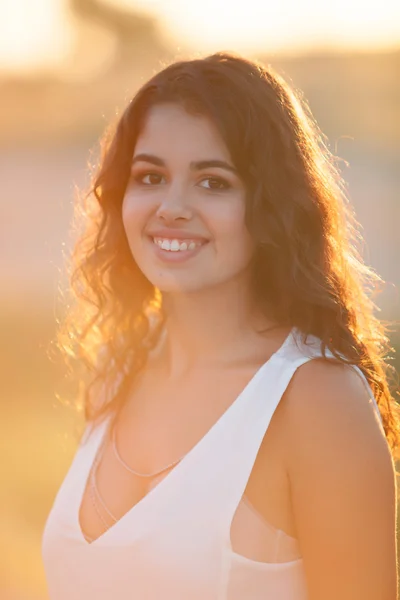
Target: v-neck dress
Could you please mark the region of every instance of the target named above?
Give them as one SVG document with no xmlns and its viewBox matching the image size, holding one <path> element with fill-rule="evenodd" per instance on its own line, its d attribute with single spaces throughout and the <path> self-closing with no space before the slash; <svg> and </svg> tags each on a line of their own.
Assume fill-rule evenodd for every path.
<svg viewBox="0 0 400 600">
<path fill-rule="evenodd" d="M 319 339 L 309 335 L 305 344 L 294 327 L 279 349 L 256 373 L 234 402 L 174 469 L 107 531 L 91 543 L 84 538 L 79 521 L 80 506 L 90 471 L 107 430 L 107 420 L 90 429 L 79 446 L 69 470 L 58 492 L 44 529 L 42 551 L 50 600 L 307 600 L 307 588 L 302 557 L 282 562 L 262 562 L 250 559 L 233 551 L 231 539 L 232 522 L 239 507 L 261 444 L 275 410 L 297 368 L 313 358 L 322 356 Z M 354 367 L 364 381 L 379 416 L 379 410 L 362 370 Z"/>
</svg>

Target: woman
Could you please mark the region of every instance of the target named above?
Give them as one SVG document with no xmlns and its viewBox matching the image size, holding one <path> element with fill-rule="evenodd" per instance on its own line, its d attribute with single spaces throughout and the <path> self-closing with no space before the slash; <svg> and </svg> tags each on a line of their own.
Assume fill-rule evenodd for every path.
<svg viewBox="0 0 400 600">
<path fill-rule="evenodd" d="M 174 63 L 148 81 L 132 100 L 107 143 L 86 209 L 86 226 L 74 252 L 72 284 L 79 300 L 64 327 L 63 349 L 91 374 L 84 381 L 87 430 L 49 516 L 42 545 L 51 599 L 175 599 L 394 600 L 396 596 L 395 481 L 393 458 L 399 439 L 399 419 L 389 390 L 384 355 L 388 340 L 364 288 L 373 278 L 353 249 L 354 226 L 335 167 L 318 133 L 287 85 L 271 70 L 234 55 L 219 53 L 203 59 Z"/>
</svg>

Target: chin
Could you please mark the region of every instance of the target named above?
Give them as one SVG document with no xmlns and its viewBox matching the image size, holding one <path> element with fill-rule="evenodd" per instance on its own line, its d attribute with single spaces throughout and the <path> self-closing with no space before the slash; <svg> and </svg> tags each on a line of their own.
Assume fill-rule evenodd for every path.
<svg viewBox="0 0 400 600">
<path fill-rule="evenodd" d="M 167 294 L 189 294 L 202 291 L 212 286 L 206 284 L 205 282 L 195 281 L 191 278 L 185 279 L 184 277 L 180 278 L 165 276 L 161 278 L 156 278 L 152 280 L 153 285 L 162 293 Z"/>
</svg>

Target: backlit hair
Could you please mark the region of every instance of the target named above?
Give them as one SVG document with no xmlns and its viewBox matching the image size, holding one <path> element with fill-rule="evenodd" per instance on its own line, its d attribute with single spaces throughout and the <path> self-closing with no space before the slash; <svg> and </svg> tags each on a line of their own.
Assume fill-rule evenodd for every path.
<svg viewBox="0 0 400 600">
<path fill-rule="evenodd" d="M 82 383 L 82 402 L 87 420 L 92 420 L 123 404 L 133 378 L 145 364 L 149 349 L 156 344 L 163 322 L 161 295 L 146 278 L 132 259 L 122 221 L 122 202 L 129 179 L 135 144 L 152 106 L 162 103 L 178 103 L 191 113 L 208 117 L 216 126 L 247 189 L 247 226 L 255 242 L 253 289 L 255 298 L 267 315 L 283 325 L 295 326 L 306 335 L 314 334 L 340 361 L 358 365 L 368 379 L 380 409 L 387 438 L 393 451 L 400 441 L 397 404 L 390 392 L 388 381 L 393 369 L 387 362 L 387 354 L 391 351 L 386 326 L 374 316 L 375 308 L 370 293 L 382 279 L 364 265 L 356 248 L 360 235 L 337 168 L 304 102 L 299 99 L 283 79 L 269 67 L 228 53 L 217 53 L 202 59 L 188 60 L 171 64 L 153 77 L 138 91 L 115 126 L 104 138 L 102 158 L 89 195 L 82 196 L 77 204 L 80 233 L 71 258 L 70 288 L 73 296 L 66 317 L 59 328 L 58 345 L 77 370 L 75 375 Z M 108 400 L 103 402 L 94 390 L 110 389 Z"/>
</svg>

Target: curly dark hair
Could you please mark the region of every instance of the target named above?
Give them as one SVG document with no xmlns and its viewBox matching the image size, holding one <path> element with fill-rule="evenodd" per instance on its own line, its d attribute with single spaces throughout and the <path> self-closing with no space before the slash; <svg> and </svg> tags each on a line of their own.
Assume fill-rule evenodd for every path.
<svg viewBox="0 0 400 600">
<path fill-rule="evenodd" d="M 125 402 L 133 378 L 145 364 L 149 351 L 157 342 L 163 323 L 161 295 L 138 268 L 131 255 L 122 221 L 121 206 L 129 179 L 134 146 L 152 106 L 161 103 L 178 103 L 191 113 L 206 116 L 217 126 L 247 190 L 246 220 L 255 244 L 253 290 L 259 306 L 280 325 L 296 327 L 306 336 L 311 333 L 321 339 L 323 354 L 327 347 L 338 360 L 358 366 L 366 376 L 379 406 L 387 439 L 393 452 L 400 444 L 399 408 L 388 383 L 395 370 L 388 363 L 389 344 L 388 325 L 374 316 L 376 308 L 371 293 L 383 280 L 363 263 L 357 245 L 361 238 L 338 168 L 304 100 L 271 68 L 230 53 L 217 53 L 205 58 L 175 62 L 151 78 L 135 95 L 116 124 L 105 133 L 100 164 L 89 193 L 79 197 L 76 206 L 80 231 L 70 261 L 70 278 L 72 298 L 58 332 L 57 343 L 74 368 L 74 378 L 80 382 L 81 401 L 87 421 L 94 420 Z M 102 402 L 94 390 L 111 390 Z"/>
</svg>

